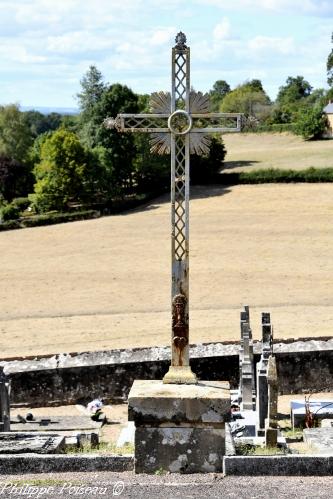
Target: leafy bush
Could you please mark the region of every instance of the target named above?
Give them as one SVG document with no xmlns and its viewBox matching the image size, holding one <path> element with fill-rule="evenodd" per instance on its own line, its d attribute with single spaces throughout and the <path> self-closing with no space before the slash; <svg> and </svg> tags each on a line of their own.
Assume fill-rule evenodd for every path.
<svg viewBox="0 0 333 499">
<path fill-rule="evenodd" d="M 23 220 L 21 224 L 22 227 L 31 227 L 49 225 L 53 224 L 69 222 L 82 220 L 94 218 L 98 218 L 100 216 L 100 212 L 95 210 L 84 210 L 84 211 L 69 213 L 51 213 L 39 215 Z"/>
<path fill-rule="evenodd" d="M 302 136 L 306 140 L 311 140 L 321 138 L 326 128 L 327 122 L 327 118 L 323 113 L 321 108 L 314 107 L 316 108 L 309 109 L 302 111 L 298 114 L 297 120 L 295 124 L 295 133 Z"/>
<path fill-rule="evenodd" d="M 17 207 L 20 211 L 24 211 L 25 210 L 29 207 L 30 203 L 30 201 L 28 197 L 21 197 L 17 198 L 14 198 L 11 203 L 13 206 Z"/>
<path fill-rule="evenodd" d="M 257 133 L 271 132 L 276 133 L 281 133 L 286 132 L 293 133 L 295 132 L 294 128 L 295 124 L 293 123 L 278 123 L 274 124 L 260 124 L 255 128 L 250 128 L 242 129 L 243 132 L 250 133 L 252 132 Z"/>
<path fill-rule="evenodd" d="M 220 172 L 222 170 L 226 151 L 224 144 L 221 138 L 212 137 L 211 142 L 209 148 L 209 153 L 205 156 L 191 155 L 190 170 L 190 178 L 192 184 L 197 184 L 204 183 Z"/>
<path fill-rule="evenodd" d="M 16 229 L 20 228 L 20 222 L 17 220 L 11 220 L 4 222 L 0 223 L 0 231 L 4 231 Z"/>
<path fill-rule="evenodd" d="M 16 220 L 18 219 L 20 215 L 20 211 L 17 207 L 12 204 L 6 204 L 8 205 L 3 206 L 0 211 L 0 217 L 2 221 Z"/>
</svg>

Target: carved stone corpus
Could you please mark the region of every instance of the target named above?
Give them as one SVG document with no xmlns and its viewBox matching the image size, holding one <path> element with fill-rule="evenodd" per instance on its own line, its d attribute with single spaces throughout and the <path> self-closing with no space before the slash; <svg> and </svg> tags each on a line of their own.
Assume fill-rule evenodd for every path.
<svg viewBox="0 0 333 499">
<path fill-rule="evenodd" d="M 186 35 L 180 31 L 175 37 L 175 45 L 172 49 L 171 93 L 163 92 L 156 92 L 151 95 L 150 106 L 153 113 L 141 114 L 120 114 L 115 118 L 106 118 L 104 123 L 107 128 L 113 128 L 120 132 L 145 132 L 151 135 L 151 151 L 160 154 L 171 154 L 171 214 L 172 236 L 172 289 L 171 294 L 172 316 L 171 367 L 164 379 L 164 383 L 196 383 L 197 381 L 189 366 L 188 316 L 189 312 L 189 197 L 190 153 L 202 155 L 208 154 L 210 142 L 209 133 L 239 132 L 241 128 L 241 113 L 209 113 L 209 96 L 200 92 L 191 91 L 190 74 L 190 49 L 186 43 Z M 176 315 L 178 322 L 174 323 Z"/>
</svg>

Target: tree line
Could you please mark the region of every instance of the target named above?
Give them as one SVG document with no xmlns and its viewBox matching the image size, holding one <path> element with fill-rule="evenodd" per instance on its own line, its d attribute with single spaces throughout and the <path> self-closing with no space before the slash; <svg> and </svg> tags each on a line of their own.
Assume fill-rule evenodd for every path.
<svg viewBox="0 0 333 499">
<path fill-rule="evenodd" d="M 77 96 L 80 110 L 79 115 L 65 116 L 55 113 L 44 115 L 37 111 L 21 112 L 18 105 L 0 106 L 0 207 L 3 220 L 14 218 L 27 208 L 35 213 L 45 213 L 53 210 L 65 212 L 76 206 L 93 207 L 107 207 L 117 199 L 125 199 L 167 189 L 170 175 L 169 157 L 151 154 L 148 134 L 121 134 L 114 130 L 106 129 L 102 122 L 108 116 L 115 116 L 119 113 L 149 112 L 149 95 L 138 95 L 125 85 L 105 83 L 102 73 L 92 65 L 82 79 L 80 92 Z M 210 91 L 211 111 L 244 113 L 244 130 L 291 130 L 307 139 L 319 138 L 326 127 L 322 109 L 333 96 L 333 48 L 327 59 L 327 81 L 330 89 L 315 89 L 301 76 L 289 76 L 279 90 L 276 100 L 272 102 L 258 78 L 245 82 L 232 89 L 225 80 L 217 80 Z M 222 139 L 217 136 L 212 139 L 209 155 L 203 158 L 194 155 L 191 159 L 191 182 L 199 182 L 221 170 L 226 152 Z"/>
</svg>

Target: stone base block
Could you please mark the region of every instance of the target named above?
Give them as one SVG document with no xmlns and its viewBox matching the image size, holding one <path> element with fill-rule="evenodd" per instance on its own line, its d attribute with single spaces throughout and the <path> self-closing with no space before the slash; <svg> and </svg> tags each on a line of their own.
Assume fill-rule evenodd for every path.
<svg viewBox="0 0 333 499">
<path fill-rule="evenodd" d="M 166 384 L 161 381 L 136 380 L 133 385 L 128 398 L 129 420 L 135 421 L 135 472 L 140 473 L 153 473 L 158 470 L 187 473 L 202 472 L 222 472 L 222 460 L 225 450 L 225 423 L 230 417 L 230 391 L 228 383 L 219 381 L 201 381 L 196 384 Z"/>
<path fill-rule="evenodd" d="M 221 381 L 201 381 L 196 384 L 165 384 L 161 381 L 157 380 L 136 380 L 133 384 L 128 399 L 129 420 L 134 420 L 136 426 L 159 426 L 165 423 L 166 427 L 171 422 L 177 425 L 187 424 L 194 427 L 197 423 L 224 423 L 226 419 L 230 414 L 230 390 L 229 383 Z"/>
<path fill-rule="evenodd" d="M 152 428 L 138 427 L 135 434 L 135 473 L 153 473 L 157 471 L 187 473 L 210 472 L 222 472 L 223 457 L 225 453 L 225 433 L 224 428 L 208 428 L 174 427 L 169 428 L 165 427 Z"/>
</svg>

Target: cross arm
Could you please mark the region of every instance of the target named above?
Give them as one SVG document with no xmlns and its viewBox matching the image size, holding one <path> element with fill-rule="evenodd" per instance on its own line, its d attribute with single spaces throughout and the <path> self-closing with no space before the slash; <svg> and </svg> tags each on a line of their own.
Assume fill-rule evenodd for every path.
<svg viewBox="0 0 333 499">
<path fill-rule="evenodd" d="M 241 130 L 242 113 L 194 113 L 191 115 L 193 124 L 192 127 L 191 132 L 197 133 L 232 132 L 240 132 Z"/>
<path fill-rule="evenodd" d="M 167 125 L 167 121 L 169 116 L 168 114 L 119 114 L 114 118 L 106 118 L 104 121 L 105 126 L 108 128 L 114 128 L 120 132 L 149 132 L 147 133 L 156 132 L 168 132 L 170 131 Z"/>
</svg>

